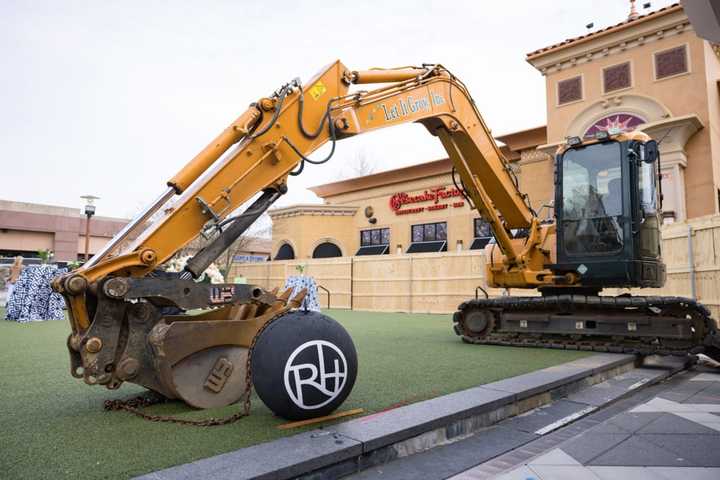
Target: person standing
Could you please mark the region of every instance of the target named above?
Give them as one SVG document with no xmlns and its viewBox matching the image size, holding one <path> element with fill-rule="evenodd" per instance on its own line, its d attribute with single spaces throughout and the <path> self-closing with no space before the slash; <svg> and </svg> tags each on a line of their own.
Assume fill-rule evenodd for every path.
<svg viewBox="0 0 720 480">
<path fill-rule="evenodd" d="M 7 301 L 9 302 L 14 289 L 15 284 L 18 280 L 23 269 L 23 256 L 16 256 L 12 265 L 10 269 L 10 276 L 8 280 Z"/>
</svg>

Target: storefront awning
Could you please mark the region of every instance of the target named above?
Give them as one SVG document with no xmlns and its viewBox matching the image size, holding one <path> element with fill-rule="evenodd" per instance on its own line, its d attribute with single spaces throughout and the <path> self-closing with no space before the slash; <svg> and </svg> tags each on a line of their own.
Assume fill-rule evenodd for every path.
<svg viewBox="0 0 720 480">
<path fill-rule="evenodd" d="M 424 242 L 415 242 L 411 243 L 406 253 L 425 253 L 447 251 L 447 241 L 426 241 Z"/>
<path fill-rule="evenodd" d="M 469 249 L 472 250 L 478 250 L 482 249 L 489 243 L 492 238 L 493 237 L 479 237 L 474 239 Z"/>
<path fill-rule="evenodd" d="M 373 245 L 369 246 L 363 246 L 356 252 L 355 256 L 376 255 L 380 255 L 388 253 L 389 245 Z"/>
</svg>

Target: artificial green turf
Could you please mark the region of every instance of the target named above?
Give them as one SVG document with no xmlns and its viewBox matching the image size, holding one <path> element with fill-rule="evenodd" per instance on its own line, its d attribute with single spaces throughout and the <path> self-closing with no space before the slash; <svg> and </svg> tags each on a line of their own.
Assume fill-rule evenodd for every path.
<svg viewBox="0 0 720 480">
<path fill-rule="evenodd" d="M 251 416 L 231 425 L 207 428 L 151 423 L 122 412 L 103 412 L 103 400 L 128 397 L 143 390 L 128 383 L 115 392 L 98 386 L 90 387 L 70 376 L 65 341 L 69 328 L 67 322 L 60 321 L 26 324 L 0 321 L 0 478 L 124 478 L 221 453 L 295 433 L 301 430 L 282 431 L 275 427 L 286 421 L 276 418 L 255 396 Z M 580 352 L 467 345 L 452 333 L 449 315 L 432 315 L 333 311 L 329 314 L 340 321 L 353 336 L 359 355 L 359 374 L 353 392 L 341 409 L 364 408 L 368 413 L 437 396 L 572 360 L 588 354 Z M 199 413 L 176 402 L 152 407 L 152 413 L 170 413 L 189 418 L 226 416 L 237 411 L 238 405 Z"/>
</svg>

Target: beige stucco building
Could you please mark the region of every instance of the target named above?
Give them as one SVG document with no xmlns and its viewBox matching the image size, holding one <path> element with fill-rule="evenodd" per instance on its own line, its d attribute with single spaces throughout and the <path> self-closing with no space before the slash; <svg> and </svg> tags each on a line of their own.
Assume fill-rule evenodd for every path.
<svg viewBox="0 0 720 480">
<path fill-rule="evenodd" d="M 540 149 L 550 152 L 568 136 L 580 136 L 611 125 L 640 128 L 661 142 L 664 211 L 677 221 L 718 212 L 718 191 L 720 185 L 720 100 L 718 93 L 720 66 L 717 47 L 697 36 L 681 6 L 674 5 L 642 17 L 633 18 L 604 30 L 534 51 L 526 59 L 546 77 L 548 143 Z"/>
<path fill-rule="evenodd" d="M 519 179 L 520 189 L 529 195 L 532 204 L 541 217 L 552 216 L 554 151 L 567 137 L 592 135 L 599 130 L 640 128 L 660 142 L 662 183 L 666 223 L 717 213 L 720 194 L 720 48 L 697 36 L 680 4 L 676 4 L 642 16 L 635 13 L 619 24 L 531 52 L 525 58 L 546 80 L 547 125 L 496 138 Z M 487 241 L 488 231 L 453 185 L 450 160 L 445 159 L 319 186 L 312 189 L 325 203 L 321 205 L 297 205 L 270 211 L 273 222 L 272 257 L 278 259 L 478 249 Z"/>
</svg>

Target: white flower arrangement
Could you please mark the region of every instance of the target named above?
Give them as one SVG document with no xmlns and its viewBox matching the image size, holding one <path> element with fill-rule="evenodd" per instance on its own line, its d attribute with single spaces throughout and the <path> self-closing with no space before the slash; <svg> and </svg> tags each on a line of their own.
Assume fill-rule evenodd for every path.
<svg viewBox="0 0 720 480">
<path fill-rule="evenodd" d="M 196 281 L 201 282 L 205 279 L 206 275 L 210 280 L 214 284 L 224 283 L 225 281 L 223 276 L 215 263 L 211 263 L 210 265 Z M 166 263 L 166 271 L 171 272 L 179 272 L 183 271 L 186 264 L 191 257 L 189 254 L 185 256 L 175 257 Z"/>
</svg>

